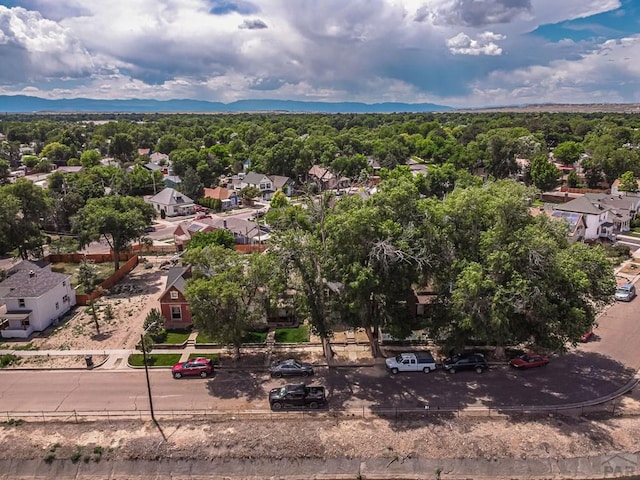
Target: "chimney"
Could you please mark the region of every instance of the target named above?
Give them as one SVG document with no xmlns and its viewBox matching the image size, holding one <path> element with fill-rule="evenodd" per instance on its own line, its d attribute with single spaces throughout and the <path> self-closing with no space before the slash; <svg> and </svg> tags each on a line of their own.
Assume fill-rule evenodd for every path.
<svg viewBox="0 0 640 480">
<path fill-rule="evenodd" d="M 223 228 L 225 228 L 226 230 L 227 226 L 227 220 L 225 219 L 223 219 Z"/>
<path fill-rule="evenodd" d="M 35 274 L 33 270 L 32 269 L 29 273 L 29 277 L 31 278 L 35 277 Z"/>
</svg>

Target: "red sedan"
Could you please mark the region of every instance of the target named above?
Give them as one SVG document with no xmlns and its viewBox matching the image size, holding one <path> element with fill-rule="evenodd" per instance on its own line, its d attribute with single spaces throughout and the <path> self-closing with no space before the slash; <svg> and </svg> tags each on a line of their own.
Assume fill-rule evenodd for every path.
<svg viewBox="0 0 640 480">
<path fill-rule="evenodd" d="M 512 359 L 509 363 L 512 367 L 517 368 L 530 368 L 543 366 L 549 363 L 549 358 L 546 356 L 533 353 L 528 353 Z"/>
<path fill-rule="evenodd" d="M 172 370 L 172 374 L 174 378 L 178 379 L 184 376 L 199 376 L 205 378 L 213 372 L 213 363 L 210 358 L 198 357 L 187 361 L 179 363 L 173 366 Z"/>
<path fill-rule="evenodd" d="M 582 336 L 581 341 L 583 343 L 588 343 L 595 335 L 593 331 L 589 331 Z"/>
</svg>

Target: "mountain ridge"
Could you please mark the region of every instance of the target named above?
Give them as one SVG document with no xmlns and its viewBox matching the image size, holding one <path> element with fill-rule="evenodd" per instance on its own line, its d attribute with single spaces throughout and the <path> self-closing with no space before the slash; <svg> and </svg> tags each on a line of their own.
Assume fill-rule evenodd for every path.
<svg viewBox="0 0 640 480">
<path fill-rule="evenodd" d="M 419 103 L 387 102 L 370 104 L 358 102 L 320 102 L 288 100 L 240 100 L 229 103 L 184 99 L 158 100 L 140 99 L 124 99 L 104 100 L 85 98 L 52 99 L 23 95 L 0 95 L 0 113 L 70 113 L 75 112 L 98 113 L 231 113 L 250 112 L 332 113 L 393 113 L 428 112 L 451 111 L 453 107 L 428 103 Z"/>
</svg>

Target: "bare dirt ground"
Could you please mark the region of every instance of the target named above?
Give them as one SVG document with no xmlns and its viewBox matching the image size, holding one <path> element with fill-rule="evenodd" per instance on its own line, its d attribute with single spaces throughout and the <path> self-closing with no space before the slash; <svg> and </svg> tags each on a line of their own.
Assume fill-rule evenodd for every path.
<svg viewBox="0 0 640 480">
<path fill-rule="evenodd" d="M 73 459 L 77 461 L 126 460 L 240 458 L 245 459 L 315 458 L 407 458 L 412 457 L 435 458 L 565 458 L 603 454 L 619 451 L 634 452 L 638 450 L 637 440 L 640 436 L 640 420 L 636 418 L 597 418 L 545 416 L 537 419 L 515 417 L 508 419 L 435 418 L 421 421 L 392 421 L 381 419 L 350 419 L 344 420 L 298 419 L 254 421 L 214 421 L 160 422 L 166 441 L 152 423 L 125 421 L 86 423 L 25 423 L 0 426 L 0 459 Z"/>
<path fill-rule="evenodd" d="M 26 342 L 3 342 L 4 348 L 23 347 L 30 343 L 33 350 L 90 350 L 133 349 L 139 340 L 144 319 L 152 308 L 159 308 L 159 298 L 164 289 L 166 280 L 166 271 L 158 268 L 165 257 L 149 257 L 153 267 L 148 269 L 141 263 L 117 285 L 95 302 L 100 330 L 98 335 L 89 307 L 78 306 L 57 325 L 50 328 Z M 76 367 L 84 367 L 84 358 L 80 356 L 38 356 L 31 358 L 23 358 L 13 367 L 41 366 L 46 363 L 47 368 Z M 114 318 L 107 318 L 108 305 L 111 309 Z M 94 363 L 100 363 L 102 356 L 94 356 Z"/>
</svg>

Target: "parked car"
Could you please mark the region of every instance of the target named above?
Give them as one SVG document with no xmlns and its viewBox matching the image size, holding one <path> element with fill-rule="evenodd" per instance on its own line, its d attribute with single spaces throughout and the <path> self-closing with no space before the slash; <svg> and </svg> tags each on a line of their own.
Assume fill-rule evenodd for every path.
<svg viewBox="0 0 640 480">
<path fill-rule="evenodd" d="M 444 369 L 451 373 L 455 373 L 462 370 L 474 370 L 478 373 L 482 373 L 488 366 L 487 362 L 483 354 L 479 353 L 468 353 L 466 354 L 459 354 L 446 358 L 443 363 Z"/>
<path fill-rule="evenodd" d="M 581 341 L 583 343 L 588 343 L 595 335 L 593 331 L 591 330 L 590 330 L 582 336 Z"/>
<path fill-rule="evenodd" d="M 272 364 L 270 368 L 270 373 L 272 377 L 281 378 L 285 376 L 301 376 L 306 377 L 314 374 L 314 370 L 311 364 L 300 362 L 294 359 L 286 359 Z"/>
<path fill-rule="evenodd" d="M 272 410 L 280 410 L 284 408 L 307 407 L 312 409 L 316 409 L 327 404 L 324 386 L 307 386 L 304 384 L 294 384 L 272 389 L 269 394 L 269 402 Z"/>
<path fill-rule="evenodd" d="M 636 297 L 636 289 L 634 283 L 628 282 L 623 285 L 619 286 L 616 290 L 614 296 L 616 301 L 624 301 L 629 302 Z"/>
<path fill-rule="evenodd" d="M 549 364 L 549 359 L 547 356 L 534 353 L 526 353 L 510 360 L 509 364 L 513 367 L 518 369 L 531 368 L 543 366 Z"/>
<path fill-rule="evenodd" d="M 394 357 L 386 358 L 385 363 L 386 367 L 391 373 L 396 374 L 399 372 L 416 371 L 420 371 L 425 373 L 429 373 L 436 369 L 436 363 L 430 352 L 409 352 L 405 353 L 401 353 Z"/>
<path fill-rule="evenodd" d="M 175 379 L 181 378 L 184 376 L 198 376 L 205 378 L 213 372 L 213 362 L 210 358 L 202 357 L 198 357 L 177 364 L 172 367 L 172 374 Z"/>
</svg>

